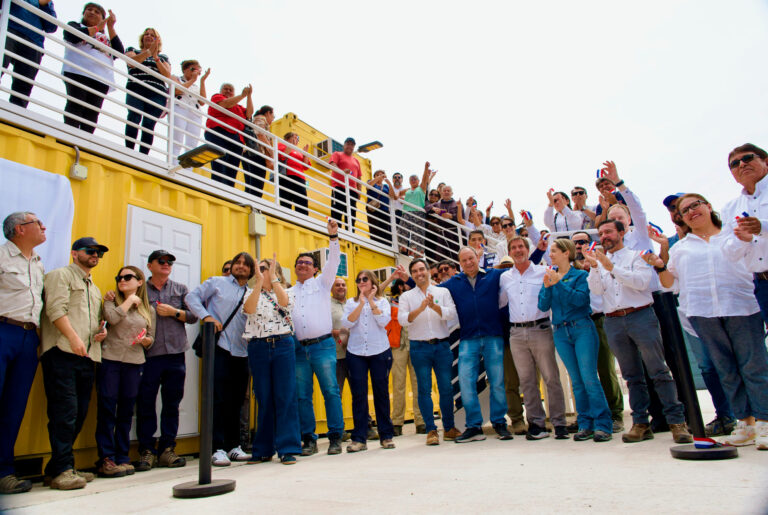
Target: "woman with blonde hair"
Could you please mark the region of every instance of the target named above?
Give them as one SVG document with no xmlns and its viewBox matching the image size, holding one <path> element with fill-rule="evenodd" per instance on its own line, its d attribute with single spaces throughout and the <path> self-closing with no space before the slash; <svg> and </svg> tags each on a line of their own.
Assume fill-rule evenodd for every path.
<svg viewBox="0 0 768 515">
<path fill-rule="evenodd" d="M 144 351 L 152 345 L 154 340 L 156 315 L 148 300 L 145 277 L 139 268 L 131 266 L 122 267 L 115 278 L 116 288 L 114 300 L 104 301 L 104 318 L 109 327 L 107 336 L 102 343 L 102 361 L 97 373 L 97 396 L 98 400 L 96 438 L 99 459 L 97 472 L 102 477 L 119 477 L 135 473 L 128 456 L 130 445 L 130 431 L 145 355 Z"/>
<path fill-rule="evenodd" d="M 389 374 L 392 364 L 392 354 L 386 329 L 391 317 L 391 308 L 388 301 L 383 297 L 377 279 L 370 270 L 361 270 L 356 277 L 357 295 L 345 304 L 342 326 L 350 330 L 347 347 L 347 363 L 349 371 L 349 380 L 353 401 L 353 413 L 354 427 L 350 444 L 347 448 L 347 452 L 356 452 L 365 450 L 368 430 L 368 376 L 370 372 L 374 398 L 374 404 L 381 446 L 387 450 L 395 447 L 393 441 L 394 431 L 390 413 L 389 390 Z"/>
</svg>

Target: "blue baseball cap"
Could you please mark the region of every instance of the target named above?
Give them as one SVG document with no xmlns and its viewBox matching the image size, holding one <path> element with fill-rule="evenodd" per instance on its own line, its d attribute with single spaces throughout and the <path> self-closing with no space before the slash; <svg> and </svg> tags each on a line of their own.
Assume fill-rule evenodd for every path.
<svg viewBox="0 0 768 515">
<path fill-rule="evenodd" d="M 663 203 L 664 206 L 668 209 L 670 209 L 675 201 L 684 195 L 686 194 L 682 192 L 679 192 L 668 196 L 664 198 Z"/>
</svg>

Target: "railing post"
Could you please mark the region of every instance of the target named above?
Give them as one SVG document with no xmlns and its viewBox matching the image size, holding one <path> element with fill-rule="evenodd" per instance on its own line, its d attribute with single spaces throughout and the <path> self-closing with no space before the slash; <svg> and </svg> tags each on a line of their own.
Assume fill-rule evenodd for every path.
<svg viewBox="0 0 768 515">
<path fill-rule="evenodd" d="M 351 214 L 352 213 L 351 204 L 352 200 L 349 182 L 349 173 L 344 172 L 346 207 L 347 230 L 352 231 L 353 224 Z M 370 220 L 369 223 L 370 226 Z"/>
<path fill-rule="evenodd" d="M 391 228 L 392 236 L 393 250 L 397 253 L 399 252 L 398 231 L 397 231 L 396 211 L 393 205 L 393 203 L 390 198 L 389 206 L 390 208 L 390 214 Z"/>
<path fill-rule="evenodd" d="M 4 0 L 3 3 L 2 10 L 0 13 L 0 65 L 4 59 L 8 26 L 10 15 L 11 0 Z"/>
<path fill-rule="evenodd" d="M 172 79 L 168 79 L 169 83 L 168 118 L 168 129 L 167 133 L 168 137 L 167 142 L 167 162 L 169 166 L 175 166 L 176 157 L 173 152 L 175 135 L 175 99 L 174 82 Z M 181 139 L 183 142 L 183 135 Z"/>
<path fill-rule="evenodd" d="M 273 172 L 274 194 L 274 201 L 276 205 L 279 205 L 280 190 L 279 181 L 279 159 L 278 140 L 276 136 L 272 137 L 273 143 L 272 149 L 273 151 Z"/>
</svg>

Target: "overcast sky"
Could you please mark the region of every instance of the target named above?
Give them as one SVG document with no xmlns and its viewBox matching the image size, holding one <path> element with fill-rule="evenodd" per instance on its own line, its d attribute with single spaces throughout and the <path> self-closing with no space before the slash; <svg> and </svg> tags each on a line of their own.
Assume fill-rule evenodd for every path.
<svg viewBox="0 0 768 515">
<path fill-rule="evenodd" d="M 768 5 L 758 1 L 538 2 L 474 2 L 232 1 L 219 3 L 171 0 L 134 0 L 129 3 L 103 4 L 117 15 L 116 29 L 126 45 L 134 45 L 145 26 L 156 27 L 177 74 L 181 60 L 195 57 L 212 69 L 208 93 L 227 80 L 239 88 L 252 82 L 255 103 L 274 105 L 278 118 L 289 111 L 337 140 L 353 135 L 359 143 L 380 139 L 385 147 L 370 154 L 374 168 L 419 174 L 426 159 L 439 171 L 438 179 L 453 185 L 457 199 L 475 195 L 482 209 L 493 200 L 497 214 L 503 213 L 503 199 L 511 197 L 514 210 L 529 209 L 540 222 L 549 187 L 568 191 L 576 184 L 588 187 L 591 203 L 596 203 L 595 171 L 606 158 L 614 160 L 627 185 L 638 194 L 650 218 L 671 234 L 672 226 L 660 200 L 671 191 L 695 191 L 706 195 L 717 209 L 740 191 L 726 167 L 727 151 L 747 140 L 767 148 L 765 70 L 760 64 L 768 47 Z M 83 4 L 59 2 L 55 4 L 61 21 L 79 19 Z"/>
</svg>

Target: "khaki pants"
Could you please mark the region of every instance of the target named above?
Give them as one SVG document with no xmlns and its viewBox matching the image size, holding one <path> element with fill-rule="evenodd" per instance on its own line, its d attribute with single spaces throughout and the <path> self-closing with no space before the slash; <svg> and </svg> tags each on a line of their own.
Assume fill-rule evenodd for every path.
<svg viewBox="0 0 768 515">
<path fill-rule="evenodd" d="M 408 340 L 401 338 L 401 345 L 397 348 L 392 348 L 393 363 L 391 371 L 392 383 L 392 424 L 402 426 L 404 422 L 406 390 L 406 374 L 409 373 L 410 377 L 414 418 L 416 425 L 425 424 L 418 406 L 417 395 L 417 388 L 416 375 L 411 362 L 409 352 L 410 344 Z"/>
<path fill-rule="evenodd" d="M 523 407 L 520 395 L 520 381 L 512 356 L 509 345 L 504 345 L 504 358 L 503 356 L 505 393 L 507 404 L 507 414 L 513 424 L 524 420 L 523 411 Z"/>
</svg>

